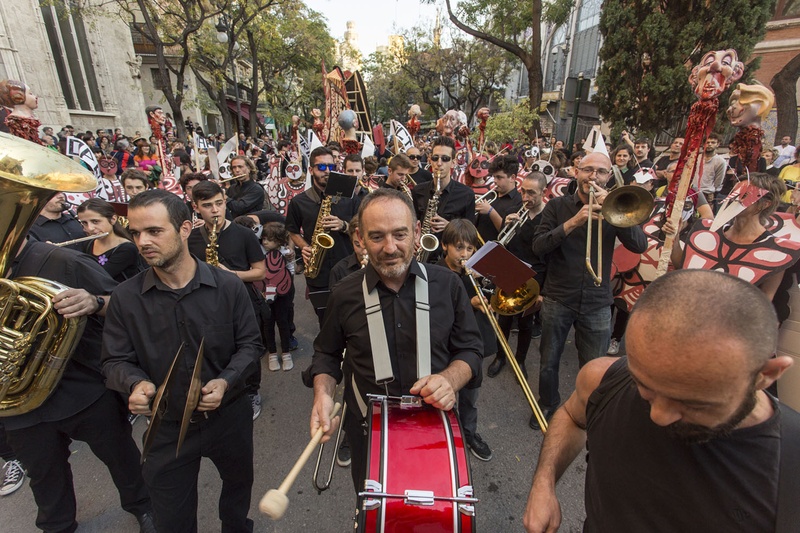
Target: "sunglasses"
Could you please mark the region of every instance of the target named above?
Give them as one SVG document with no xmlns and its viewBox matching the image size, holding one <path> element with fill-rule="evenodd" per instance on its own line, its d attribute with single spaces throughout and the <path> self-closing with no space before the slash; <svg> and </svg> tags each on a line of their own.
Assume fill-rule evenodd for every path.
<svg viewBox="0 0 800 533">
<path fill-rule="evenodd" d="M 412 155 L 408 154 L 407 157 L 412 160 L 421 160 L 423 156 L 419 155 Z"/>
<path fill-rule="evenodd" d="M 433 162 L 439 162 L 440 160 L 444 163 L 450 162 L 453 158 L 451 156 L 441 155 L 443 156 L 436 155 L 434 155 L 429 158 Z"/>
<path fill-rule="evenodd" d="M 314 166 L 318 169 L 316 170 L 323 171 L 324 173 L 325 170 L 332 171 L 336 170 L 337 166 L 334 164 L 317 164 Z"/>
</svg>

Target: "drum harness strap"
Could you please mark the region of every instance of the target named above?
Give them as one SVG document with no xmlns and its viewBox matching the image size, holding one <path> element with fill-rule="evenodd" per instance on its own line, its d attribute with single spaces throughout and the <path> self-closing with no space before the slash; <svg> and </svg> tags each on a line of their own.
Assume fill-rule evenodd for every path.
<svg viewBox="0 0 800 533">
<path fill-rule="evenodd" d="M 377 286 L 369 292 L 365 276 L 362 282 L 362 286 L 376 383 L 385 386 L 394 380 L 382 310 L 378 293 Z M 422 378 L 431 374 L 430 315 L 427 272 L 422 264 L 418 264 L 424 275 L 415 277 L 415 302 L 417 369 L 417 379 Z M 367 417 L 367 408 L 353 378 L 352 383 L 362 416 Z M 389 396 L 387 388 L 385 395 Z"/>
</svg>

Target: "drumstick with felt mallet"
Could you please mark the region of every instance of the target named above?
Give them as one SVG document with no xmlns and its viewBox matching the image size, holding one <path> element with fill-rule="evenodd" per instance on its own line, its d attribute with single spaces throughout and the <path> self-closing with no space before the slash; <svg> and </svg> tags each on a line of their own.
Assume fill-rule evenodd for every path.
<svg viewBox="0 0 800 533">
<path fill-rule="evenodd" d="M 259 510 L 272 519 L 275 520 L 282 518 L 288 506 L 289 502 L 287 495 L 297 476 L 316 448 L 324 435 L 323 427 L 319 427 L 311 439 L 299 458 L 277 490 L 273 489 L 269 490 L 262 498 L 259 504 Z M 336 416 L 341 408 L 341 403 L 336 402 L 330 414 L 331 421 Z"/>
</svg>

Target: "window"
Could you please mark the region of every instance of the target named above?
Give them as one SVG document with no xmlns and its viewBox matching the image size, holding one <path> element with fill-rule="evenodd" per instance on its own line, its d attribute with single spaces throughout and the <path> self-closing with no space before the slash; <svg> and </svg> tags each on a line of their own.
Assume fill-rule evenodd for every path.
<svg viewBox="0 0 800 533">
<path fill-rule="evenodd" d="M 578 20 L 577 31 L 580 32 L 599 25 L 600 15 L 602 0 L 585 0 L 581 6 Z"/>
<path fill-rule="evenodd" d="M 102 100 L 92 59 L 83 19 L 80 13 L 67 11 L 64 1 L 39 0 L 48 39 L 55 63 L 60 85 L 68 108 L 92 111 L 103 111 Z"/>
<path fill-rule="evenodd" d="M 778 0 L 777 6 L 773 20 L 800 18 L 800 0 Z"/>
<path fill-rule="evenodd" d="M 163 91 L 168 85 L 169 81 L 169 72 L 167 72 L 167 81 L 163 78 L 158 68 L 151 68 L 150 70 L 152 79 L 153 87 L 157 90 Z"/>
</svg>

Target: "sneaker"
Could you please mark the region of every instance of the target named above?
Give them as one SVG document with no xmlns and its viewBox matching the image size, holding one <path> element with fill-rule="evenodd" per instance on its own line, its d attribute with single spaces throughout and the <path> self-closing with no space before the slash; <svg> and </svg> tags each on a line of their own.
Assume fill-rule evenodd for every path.
<svg viewBox="0 0 800 533">
<path fill-rule="evenodd" d="M 297 339 L 293 336 L 291 336 L 289 342 L 289 351 L 294 351 L 298 349 L 299 345 L 299 343 Z"/>
<path fill-rule="evenodd" d="M 262 402 L 260 394 L 256 393 L 255 395 L 251 395 L 251 403 L 253 411 L 253 419 L 254 421 L 260 416 L 262 408 L 261 404 Z"/>
<path fill-rule="evenodd" d="M 131 413 L 128 413 L 127 418 L 130 425 L 134 425 L 137 420 L 139 419 L 140 415 Z"/>
<path fill-rule="evenodd" d="M 282 355 L 282 362 L 283 370 L 286 371 L 292 370 L 294 366 L 291 354 L 289 353 L 285 353 L 283 354 Z"/>
<path fill-rule="evenodd" d="M 16 491 L 23 485 L 25 477 L 25 473 L 20 462 L 17 460 L 11 460 L 6 462 L 3 468 L 4 472 L 2 483 L 0 487 L 0 496 L 6 496 Z"/>
<path fill-rule="evenodd" d="M 351 463 L 351 451 L 348 443 L 346 437 L 342 441 L 337 451 L 336 458 L 336 463 L 341 467 L 348 467 Z"/>
<path fill-rule="evenodd" d="M 489 446 L 482 439 L 479 434 L 475 433 L 470 441 L 467 443 L 473 456 L 482 461 L 490 461 L 492 458 L 492 452 Z"/>
<path fill-rule="evenodd" d="M 617 355 L 619 352 L 620 346 L 620 342 L 617 340 L 612 338 L 609 347 L 607 351 L 607 355 Z"/>
<path fill-rule="evenodd" d="M 275 353 L 273 354 L 269 354 L 268 363 L 268 367 L 270 371 L 279 371 L 281 368 L 280 362 L 277 354 Z"/>
</svg>

